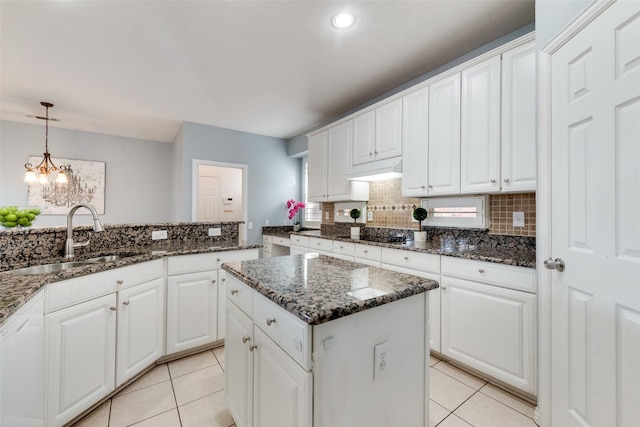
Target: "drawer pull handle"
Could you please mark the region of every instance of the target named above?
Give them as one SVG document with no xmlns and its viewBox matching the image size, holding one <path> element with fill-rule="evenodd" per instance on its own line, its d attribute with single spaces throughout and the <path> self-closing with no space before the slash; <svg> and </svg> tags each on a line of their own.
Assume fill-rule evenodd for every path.
<svg viewBox="0 0 640 427">
<path fill-rule="evenodd" d="M 243 336 L 242 338 L 242 342 L 245 343 L 247 343 L 251 338 L 248 336 Z"/>
<path fill-rule="evenodd" d="M 276 319 L 274 318 L 267 318 L 266 320 L 267 326 L 272 326 L 270 325 L 276 322 Z"/>
<path fill-rule="evenodd" d="M 238 290 L 236 289 L 232 289 L 231 291 L 231 295 L 234 295 L 238 293 Z"/>
<path fill-rule="evenodd" d="M 478 271 L 480 272 L 478 273 L 483 273 L 486 271 L 482 268 L 481 267 Z"/>
<path fill-rule="evenodd" d="M 130 303 L 130 301 L 128 300 L 124 301 L 123 300 L 123 305 L 128 306 Z"/>
<path fill-rule="evenodd" d="M 404 259 L 406 261 L 410 258 L 407 256 L 405 256 Z"/>
<path fill-rule="evenodd" d="M 115 311 L 118 309 L 116 307 L 112 306 L 110 308 L 111 311 Z"/>
<path fill-rule="evenodd" d="M 117 285 L 121 285 L 125 282 L 121 279 L 120 279 L 116 281 Z"/>
<path fill-rule="evenodd" d="M 257 347 L 257 345 L 250 345 L 249 348 L 249 349 L 252 353 L 254 349 L 255 350 Z"/>
</svg>

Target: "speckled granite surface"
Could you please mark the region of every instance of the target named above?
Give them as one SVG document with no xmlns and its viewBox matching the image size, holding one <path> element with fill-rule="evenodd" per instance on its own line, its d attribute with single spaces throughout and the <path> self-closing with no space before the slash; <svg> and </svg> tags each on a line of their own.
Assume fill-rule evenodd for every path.
<svg viewBox="0 0 640 427">
<path fill-rule="evenodd" d="M 533 237 L 506 236 L 489 234 L 485 231 L 471 230 L 441 229 L 427 228 L 427 241 L 420 243 L 409 240 L 403 243 L 374 241 L 379 239 L 384 240 L 390 237 L 402 236 L 407 239 L 413 239 L 413 230 L 398 230 L 381 228 L 363 227 L 361 231 L 361 239 L 355 240 L 345 236 L 339 236 L 324 233 L 324 227 L 319 235 L 316 231 L 313 237 L 405 250 L 435 254 L 496 263 L 532 268 L 536 268 L 536 243 Z M 288 234 L 309 235 L 306 231 Z"/>
<path fill-rule="evenodd" d="M 316 254 L 305 254 L 222 264 L 222 268 L 299 318 L 311 325 L 321 324 L 341 317 L 434 289 L 438 287 L 438 282 L 424 278 Z"/>
</svg>

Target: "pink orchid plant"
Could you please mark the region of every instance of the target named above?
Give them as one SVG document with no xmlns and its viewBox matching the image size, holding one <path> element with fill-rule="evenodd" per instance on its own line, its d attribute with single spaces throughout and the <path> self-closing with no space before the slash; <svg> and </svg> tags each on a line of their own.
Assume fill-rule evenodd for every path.
<svg viewBox="0 0 640 427">
<path fill-rule="evenodd" d="M 305 204 L 302 202 L 298 202 L 293 199 L 291 199 L 287 201 L 287 209 L 289 209 L 289 217 L 288 215 L 289 220 L 292 220 L 297 214 L 299 209 L 301 208 L 305 208 Z M 299 221 L 294 221 L 295 225 L 299 223 Z"/>
</svg>

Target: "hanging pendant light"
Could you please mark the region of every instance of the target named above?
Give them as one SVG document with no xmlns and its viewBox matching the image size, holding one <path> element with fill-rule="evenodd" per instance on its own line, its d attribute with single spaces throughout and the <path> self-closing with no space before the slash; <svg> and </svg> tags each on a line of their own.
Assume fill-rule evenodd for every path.
<svg viewBox="0 0 640 427">
<path fill-rule="evenodd" d="M 50 174 L 57 173 L 56 179 L 55 180 L 56 184 L 65 184 L 68 182 L 67 173 L 71 172 L 70 165 L 63 165 L 59 167 L 56 166 L 51 159 L 48 149 L 48 124 L 50 120 L 57 120 L 49 118 L 48 109 L 54 104 L 42 101 L 40 104 L 46 108 L 46 113 L 45 117 L 39 116 L 34 116 L 37 118 L 45 121 L 45 150 L 42 161 L 36 166 L 34 166 L 30 163 L 25 164 L 26 171 L 24 181 L 28 183 L 33 183 L 48 184 Z"/>
</svg>

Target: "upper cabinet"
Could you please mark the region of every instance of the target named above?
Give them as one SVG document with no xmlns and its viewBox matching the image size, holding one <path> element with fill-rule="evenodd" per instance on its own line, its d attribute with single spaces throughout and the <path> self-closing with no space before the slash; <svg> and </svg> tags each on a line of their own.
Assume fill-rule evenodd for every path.
<svg viewBox="0 0 640 427">
<path fill-rule="evenodd" d="M 361 164 L 371 162 L 374 160 L 375 130 L 375 110 L 371 110 L 354 118 L 353 121 L 352 160 L 353 165 Z"/>
<path fill-rule="evenodd" d="M 535 51 L 535 42 L 531 41 L 505 52 L 502 57 L 502 139 L 501 144 L 502 192 L 525 191 L 536 191 L 536 146 L 535 142 L 536 126 L 535 119 L 536 87 L 535 68 L 536 64 Z"/>
<path fill-rule="evenodd" d="M 498 55 L 466 69 L 461 72 L 461 151 L 461 193 L 466 194 L 491 193 L 500 191 L 500 92 L 501 57 Z"/>
<path fill-rule="evenodd" d="M 402 99 L 397 99 L 358 116 L 353 119 L 354 129 L 352 145 L 352 165 L 354 166 L 400 156 L 402 155 Z"/>
<path fill-rule="evenodd" d="M 429 93 L 427 87 L 406 95 L 402 99 L 403 105 L 402 126 L 403 158 L 402 195 L 407 197 L 427 196 L 427 172 L 428 150 L 428 134 L 429 128 L 428 121 Z"/>
<path fill-rule="evenodd" d="M 314 202 L 337 201 L 367 201 L 369 194 L 369 184 L 365 182 L 350 181 L 345 178 L 351 166 L 350 148 L 353 135 L 353 121 L 349 120 L 309 137 L 309 200 Z"/>
</svg>

